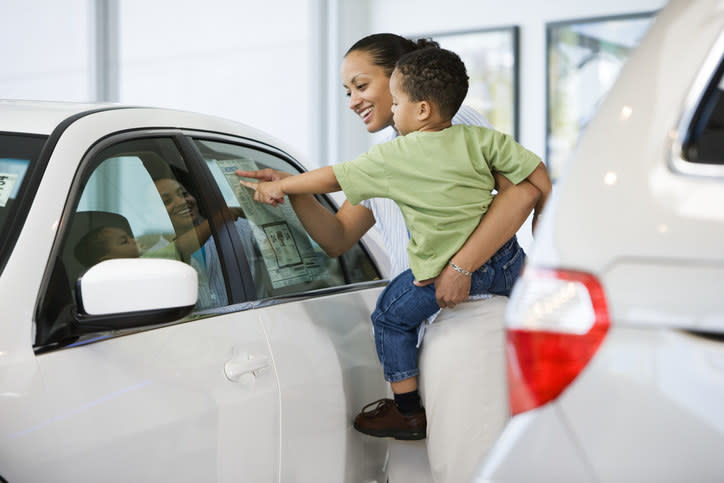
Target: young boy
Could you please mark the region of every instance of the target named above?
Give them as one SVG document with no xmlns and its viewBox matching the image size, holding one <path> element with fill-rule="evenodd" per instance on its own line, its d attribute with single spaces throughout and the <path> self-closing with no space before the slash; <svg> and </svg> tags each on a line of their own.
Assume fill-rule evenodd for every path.
<svg viewBox="0 0 724 483">
<path fill-rule="evenodd" d="M 104 260 L 119 258 L 139 258 L 139 251 L 135 239 L 125 230 L 119 227 L 111 226 L 103 226 L 93 229 L 82 237 L 74 248 L 74 253 L 77 259 L 87 267 L 89 267 Z"/>
<path fill-rule="evenodd" d="M 478 225 L 493 198 L 494 181 L 492 170 L 498 171 L 515 184 L 527 179 L 542 192 L 535 209 L 535 222 L 550 192 L 551 186 L 546 170 L 538 157 L 515 142 L 510 136 L 482 127 L 460 125 L 452 126 L 451 120 L 467 95 L 468 79 L 464 64 L 455 53 L 439 48 L 429 48 L 412 52 L 400 58 L 390 80 L 394 126 L 400 137 L 376 146 L 355 160 L 267 183 L 241 182 L 255 190 L 255 200 L 275 205 L 282 202 L 285 194 L 327 193 L 342 190 L 352 205 L 373 197 L 391 198 L 399 205 L 410 233 L 408 248 L 411 268 L 392 280 L 381 294 L 372 317 L 377 352 L 384 370 L 384 377 L 390 384 L 396 400 L 382 399 L 366 406 L 354 421 L 355 429 L 369 435 L 402 439 L 423 439 L 426 435 L 426 418 L 417 390 L 417 330 L 421 322 L 438 311 L 434 285 L 419 286 L 419 282 L 435 278 L 446 265 L 472 280 L 470 294 L 490 293 L 508 295 L 522 267 L 524 254 L 514 237 L 480 268 L 456 265 L 455 255 Z"/>
</svg>

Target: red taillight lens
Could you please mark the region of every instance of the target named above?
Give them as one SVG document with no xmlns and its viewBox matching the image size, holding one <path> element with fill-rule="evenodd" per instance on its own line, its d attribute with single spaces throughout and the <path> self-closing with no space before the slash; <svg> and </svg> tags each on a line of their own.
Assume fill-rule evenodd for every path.
<svg viewBox="0 0 724 483">
<path fill-rule="evenodd" d="M 512 294 L 506 315 L 506 356 L 511 410 L 513 415 L 538 407 L 556 398 L 578 375 L 590 360 L 603 340 L 610 325 L 608 310 L 602 286 L 594 276 L 581 272 L 558 270 L 527 269 Z"/>
</svg>

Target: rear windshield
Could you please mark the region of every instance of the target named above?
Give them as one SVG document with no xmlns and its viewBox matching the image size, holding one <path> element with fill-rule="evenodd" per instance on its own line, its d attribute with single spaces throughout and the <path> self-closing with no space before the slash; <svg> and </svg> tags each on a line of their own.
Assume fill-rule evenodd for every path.
<svg viewBox="0 0 724 483">
<path fill-rule="evenodd" d="M 28 208 L 19 206 L 16 201 L 23 192 L 23 188 L 27 183 L 28 174 L 32 166 L 37 160 L 44 143 L 47 137 L 27 134 L 0 133 L 0 271 L 4 268 L 11 246 L 18 235 L 12 231 L 17 231 L 22 224 L 12 221 L 24 219 L 23 211 Z"/>
</svg>

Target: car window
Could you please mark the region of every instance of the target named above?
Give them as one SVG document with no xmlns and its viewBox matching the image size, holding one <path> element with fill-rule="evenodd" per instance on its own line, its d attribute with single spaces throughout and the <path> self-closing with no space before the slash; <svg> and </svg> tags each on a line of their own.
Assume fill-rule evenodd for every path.
<svg viewBox="0 0 724 483">
<path fill-rule="evenodd" d="M 724 98 L 722 94 L 724 90 L 724 64 L 721 64 L 712 79 L 701 100 L 688 131 L 687 140 L 684 145 L 684 152 L 686 160 L 693 163 L 712 165 L 724 165 Z"/>
<path fill-rule="evenodd" d="M 340 286 L 346 284 L 380 279 L 379 274 L 370 258 L 358 243 L 342 257 L 336 258 L 329 257 L 307 233 L 288 200 L 276 208 L 253 201 L 253 191 L 240 185 L 240 178 L 234 173 L 238 169 L 251 170 L 267 168 L 299 174 L 300 169 L 292 160 L 279 153 L 258 148 L 217 141 L 197 139 L 196 144 L 204 157 L 228 205 L 241 208 L 244 212 L 259 251 L 252 260 L 256 270 L 255 283 L 258 298 L 294 294 L 310 290 Z M 331 205 L 321 198 L 322 204 L 332 211 Z"/>
<path fill-rule="evenodd" d="M 228 300 L 224 275 L 213 235 L 198 192 L 193 191 L 193 183 L 185 162 L 173 139 L 169 138 L 146 138 L 119 142 L 103 149 L 92 157 L 81 175 L 81 185 L 76 203 L 69 220 L 51 278 L 50 297 L 58 300 L 45 300 L 38 326 L 39 341 L 52 336 L 48 327 L 62 327 L 68 312 L 62 306 L 74 307 L 76 280 L 90 267 L 107 259 L 140 257 L 174 259 L 185 262 L 195 269 L 198 275 L 198 300 L 195 310 L 201 310 L 226 305 Z"/>
<path fill-rule="evenodd" d="M 0 252 L 0 272 L 11 248 L 10 240 L 13 239 L 12 226 L 12 221 L 18 214 L 19 209 L 24 211 L 22 207 L 18 207 L 16 203 L 20 198 L 21 188 L 27 185 L 26 174 L 36 162 L 47 137 L 22 134 L 0 133 Z"/>
</svg>

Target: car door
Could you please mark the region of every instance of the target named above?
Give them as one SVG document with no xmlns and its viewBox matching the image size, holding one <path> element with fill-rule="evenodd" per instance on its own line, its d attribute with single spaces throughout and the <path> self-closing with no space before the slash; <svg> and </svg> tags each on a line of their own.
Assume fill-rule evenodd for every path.
<svg viewBox="0 0 724 483">
<path fill-rule="evenodd" d="M 239 139 L 215 138 L 208 135 L 191 133 L 228 205 L 243 209 L 258 250 L 249 255 L 254 287 L 258 317 L 269 339 L 279 382 L 281 402 L 281 481 L 350 482 L 386 480 L 387 440 L 363 436 L 352 428 L 352 421 L 364 404 L 385 396 L 387 390 L 374 347 L 370 314 L 384 283 L 365 249 L 358 243 L 342 257 L 330 259 L 306 232 L 288 200 L 275 208 L 255 202 L 251 190 L 240 185 L 236 169 L 252 170 L 266 168 L 298 174 L 301 168 L 289 155 L 270 146 Z M 318 197 L 321 204 L 332 210 L 324 198 Z"/>
<path fill-rule="evenodd" d="M 38 425 L 18 436 L 27 446 L 52 434 L 58 443 L 52 453 L 39 454 L 36 467 L 27 473 L 35 481 L 105 481 L 112 478 L 135 481 L 278 481 L 279 475 L 280 406 L 278 385 L 269 346 L 258 318 L 248 305 L 237 305 L 230 314 L 229 303 L 243 298 L 241 276 L 226 269 L 230 259 L 225 248 L 228 236 L 212 222 L 209 238 L 192 231 L 183 232 L 174 218 L 189 218 L 197 211 L 196 227 L 219 215 L 220 208 L 207 199 L 214 195 L 201 191 L 177 133 L 140 131 L 105 138 L 88 151 L 76 176 L 66 205 L 37 318 L 35 351 L 38 370 L 44 386 L 44 413 L 37 416 Z M 97 236 L 129 231 L 117 245 L 134 243 L 139 257 L 175 258 L 191 265 L 198 272 L 199 302 L 190 316 L 173 323 L 121 331 L 73 334 L 74 314 L 83 311 L 76 301 L 76 280 L 90 266 L 109 257 L 109 237 Z M 194 248 L 181 248 L 190 232 Z M 51 158 L 47 175 L 52 175 L 55 160 Z M 109 222 L 108 215 L 126 222 Z"/>
</svg>

